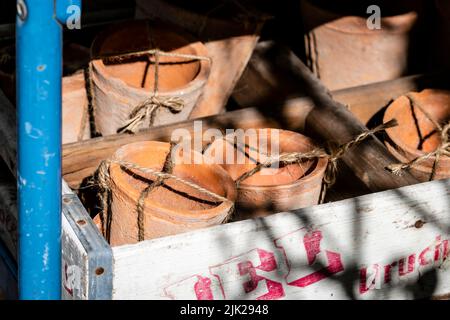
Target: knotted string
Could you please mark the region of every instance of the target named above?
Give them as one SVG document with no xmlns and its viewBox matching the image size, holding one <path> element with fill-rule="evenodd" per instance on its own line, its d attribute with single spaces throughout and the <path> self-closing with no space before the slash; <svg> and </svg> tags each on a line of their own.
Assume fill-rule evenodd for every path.
<svg viewBox="0 0 450 320">
<path fill-rule="evenodd" d="M 427 119 L 431 121 L 440 135 L 441 142 L 437 148 L 433 151 L 425 154 L 416 158 L 411 161 L 404 163 L 390 164 L 385 168 L 390 171 L 396 175 L 401 175 L 403 171 L 411 168 L 431 158 L 435 157 L 431 170 L 429 181 L 431 181 L 435 178 L 436 172 L 441 156 L 450 156 L 450 144 L 449 140 L 450 128 L 450 122 L 446 122 L 448 123 L 442 127 L 438 122 L 434 120 L 426 110 L 416 101 L 414 97 L 410 95 L 406 95 L 412 107 L 416 107 L 424 114 Z"/>
<path fill-rule="evenodd" d="M 126 123 L 118 130 L 118 133 L 129 132 L 136 133 L 145 121 L 149 121 L 149 127 L 153 126 L 155 112 L 160 108 L 165 108 L 174 114 L 181 112 L 183 109 L 185 104 L 184 100 L 179 97 L 163 97 L 159 96 L 158 88 L 159 86 L 159 67 L 160 63 L 159 60 L 160 56 L 184 58 L 194 60 L 206 60 L 210 61 L 210 58 L 206 57 L 193 55 L 172 53 L 160 51 L 159 49 L 154 49 L 130 53 L 107 58 L 116 61 L 121 61 L 125 58 L 136 57 L 144 55 L 154 55 L 155 59 L 154 78 L 154 87 L 152 96 L 143 101 L 133 108 Z"/>
<path fill-rule="evenodd" d="M 211 58 L 204 56 L 166 52 L 165 52 L 157 48 L 155 49 L 151 49 L 119 54 L 103 55 L 96 58 L 101 59 L 106 62 L 113 63 L 121 63 L 125 60 L 147 56 L 148 58 L 153 55 L 155 57 L 154 82 L 152 96 L 137 104 L 132 110 L 126 122 L 117 132 L 122 133 L 127 132 L 136 133 L 145 122 L 148 121 L 150 127 L 153 126 L 154 116 L 157 110 L 164 107 L 174 114 L 181 112 L 186 104 L 183 99 L 179 97 L 163 97 L 159 96 L 159 60 L 161 56 L 185 59 L 187 60 L 182 63 L 193 61 L 205 60 L 211 62 Z M 148 24 L 150 45 L 153 44 L 150 27 Z M 89 72 L 92 74 L 92 67 L 90 63 Z M 89 77 L 92 79 L 92 75 Z M 92 91 L 91 96 L 93 97 Z M 178 62 L 170 62 L 174 63 Z"/>
<path fill-rule="evenodd" d="M 164 172 L 165 170 L 172 171 L 172 165 L 168 163 L 167 159 L 162 171 L 137 165 L 137 164 L 125 161 L 109 159 L 102 162 L 99 167 L 97 173 L 97 180 L 100 187 L 102 204 L 101 222 L 102 232 L 108 241 L 109 239 L 110 229 L 108 221 L 111 221 L 108 212 L 110 207 L 111 193 L 111 186 L 110 167 L 112 164 L 116 164 L 123 168 L 130 170 L 137 171 L 146 175 L 152 174 L 158 178 L 143 190 L 137 202 L 136 208 L 137 208 L 138 241 L 143 241 L 145 228 L 144 223 L 144 211 L 145 199 L 151 191 L 163 184 L 165 180 L 170 179 L 179 182 L 215 199 L 223 203 L 232 203 L 231 208 L 223 222 L 224 223 L 229 220 L 234 211 L 234 206 L 233 202 L 226 198 L 194 183 L 181 178 L 168 172 Z M 171 152 L 169 152 L 168 157 L 170 158 Z"/>
<path fill-rule="evenodd" d="M 300 162 L 321 158 L 328 158 L 328 162 L 323 179 L 323 185 L 320 197 L 319 203 L 323 203 L 327 190 L 333 186 L 336 181 L 338 160 L 350 149 L 365 140 L 373 134 L 398 125 L 397 121 L 393 119 L 372 129 L 366 131 L 358 135 L 357 137 L 333 150 L 329 153 L 320 147 L 307 152 L 296 152 L 284 153 L 274 156 L 270 156 L 263 162 L 258 164 L 251 170 L 243 174 L 236 181 L 238 187 L 243 181 L 257 173 L 263 168 L 269 167 L 276 163 L 280 163 L 287 165 L 296 163 L 300 164 Z"/>
</svg>

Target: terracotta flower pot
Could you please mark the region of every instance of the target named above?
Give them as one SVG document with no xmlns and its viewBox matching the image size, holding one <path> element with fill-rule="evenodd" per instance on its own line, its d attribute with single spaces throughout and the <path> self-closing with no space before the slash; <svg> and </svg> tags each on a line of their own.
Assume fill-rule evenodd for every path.
<svg viewBox="0 0 450 320">
<path fill-rule="evenodd" d="M 192 182 L 230 200 L 232 202 L 222 202 L 193 188 L 172 179 L 165 180 L 164 185 L 153 189 L 145 199 L 144 216 L 144 239 L 151 239 L 171 235 L 220 224 L 228 217 L 236 196 L 236 189 L 233 180 L 220 166 L 213 164 L 175 164 L 172 173 L 178 177 Z M 142 191 L 157 177 L 149 175 L 143 176 L 137 171 L 138 176 L 132 176 L 133 169 L 128 171 L 116 164 L 112 164 L 110 168 L 111 186 L 111 218 L 110 243 L 114 246 L 138 242 L 137 203 Z M 117 150 L 113 159 L 128 161 L 147 168 L 162 170 L 166 158 L 170 148 L 168 143 L 149 141 L 133 143 L 126 145 Z"/>
<path fill-rule="evenodd" d="M 102 59 L 94 58 L 157 48 L 166 52 L 207 57 L 208 53 L 206 47 L 200 42 L 196 42 L 189 36 L 166 26 L 151 24 L 147 21 L 130 21 L 112 26 L 100 34 L 95 40 L 92 47 L 92 74 L 96 130 L 103 135 L 115 134 L 129 119 L 130 114 L 136 106 L 154 95 L 155 71 L 154 56 L 150 56 L 151 64 L 148 57 L 128 58 L 118 63 L 106 62 Z M 155 113 L 153 126 L 182 121 L 188 118 L 203 89 L 210 73 L 210 62 L 206 60 L 196 60 L 177 57 L 160 56 L 159 62 L 158 91 L 160 97 L 178 97 L 184 101 L 184 106 L 180 113 L 174 113 L 166 108 L 159 108 Z M 144 127 L 148 127 L 150 123 L 144 123 Z"/>
<path fill-rule="evenodd" d="M 306 58 L 311 69 L 329 89 L 334 90 L 397 78 L 410 72 L 409 67 L 422 64 L 412 62 L 421 60 L 420 53 L 420 39 L 415 32 L 423 12 L 423 0 L 382 1 L 380 5 L 381 17 L 381 29 L 368 29 L 367 22 L 370 15 L 366 13 L 367 7 L 373 3 L 369 1 L 351 0 L 341 1 L 311 0 L 301 0 L 301 12 L 306 34 L 305 40 Z"/>
<path fill-rule="evenodd" d="M 436 131 L 436 127 L 418 107 L 412 107 L 409 99 L 405 96 L 401 96 L 394 101 L 387 109 L 384 116 L 384 123 L 395 118 L 400 125 L 386 130 L 388 137 L 385 142 L 389 150 L 400 162 L 405 163 L 413 160 L 427 153 L 434 151 L 440 145 L 441 141 L 440 134 Z M 450 118 L 450 91 L 427 89 L 419 93 L 409 93 L 426 111 L 432 119 L 441 124 L 445 124 Z M 430 176 L 435 157 L 432 157 L 410 169 L 412 173 L 421 181 L 428 181 Z M 450 178 L 450 158 L 441 156 L 436 171 L 435 179 Z"/>
<path fill-rule="evenodd" d="M 63 78 L 62 91 L 62 110 L 63 124 L 62 140 L 63 144 L 84 140 L 90 138 L 90 128 L 88 110 L 88 102 L 85 84 L 84 72 L 78 72 L 76 74 Z"/>
<path fill-rule="evenodd" d="M 237 212 L 237 219 L 253 218 L 277 212 L 297 209 L 317 204 L 319 200 L 324 173 L 327 165 L 327 158 L 322 158 L 308 161 L 297 164 L 280 165 L 270 168 L 265 168 L 239 183 L 238 187 Z M 257 130 L 257 144 L 248 136 L 244 139 L 247 146 L 234 148 L 231 144 L 223 139 L 214 141 L 206 150 L 207 155 L 213 158 L 222 165 L 235 181 L 245 173 L 253 169 L 256 165 L 256 161 L 263 162 L 266 157 L 264 153 L 270 155 L 276 152 L 274 148 L 278 148 L 278 153 L 301 152 L 307 152 L 316 148 L 312 140 L 300 134 L 289 131 L 273 129 Z M 221 152 L 225 156 L 228 150 L 232 150 L 235 163 L 227 163 L 225 157 L 218 161 L 217 152 Z M 267 146 L 267 151 L 260 153 L 259 146 L 262 139 Z M 237 158 L 244 155 L 245 163 L 238 164 Z M 278 139 L 272 134 L 273 130 L 278 132 Z M 226 139 L 230 139 L 229 134 Z"/>
</svg>

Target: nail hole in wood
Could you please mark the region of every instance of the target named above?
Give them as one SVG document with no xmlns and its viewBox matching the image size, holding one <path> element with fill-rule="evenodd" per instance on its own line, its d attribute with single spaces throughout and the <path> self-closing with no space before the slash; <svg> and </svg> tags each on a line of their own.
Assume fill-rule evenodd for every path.
<svg viewBox="0 0 450 320">
<path fill-rule="evenodd" d="M 95 270 L 95 274 L 99 276 L 103 274 L 105 270 L 103 269 L 105 268 L 99 267 Z"/>
<path fill-rule="evenodd" d="M 422 228 L 425 223 L 425 222 L 421 220 L 417 220 L 419 221 L 416 221 L 415 226 L 415 228 Z"/>
<path fill-rule="evenodd" d="M 86 224 L 86 221 L 84 220 L 78 220 L 77 223 L 78 225 L 82 226 Z"/>
<path fill-rule="evenodd" d="M 63 198 L 63 202 L 67 204 L 71 203 L 73 201 L 69 198 Z"/>
</svg>

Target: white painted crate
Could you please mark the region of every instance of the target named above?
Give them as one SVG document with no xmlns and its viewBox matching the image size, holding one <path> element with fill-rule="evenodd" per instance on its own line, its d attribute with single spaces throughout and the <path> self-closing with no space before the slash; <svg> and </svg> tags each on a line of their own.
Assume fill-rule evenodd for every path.
<svg viewBox="0 0 450 320">
<path fill-rule="evenodd" d="M 78 198 L 63 181 L 63 210 L 62 229 L 63 257 L 62 290 L 64 299 L 323 299 L 373 298 L 402 299 L 429 297 L 447 297 L 450 292 L 450 264 L 449 260 L 450 222 L 450 180 L 442 180 L 381 192 L 286 213 L 279 213 L 265 218 L 232 223 L 179 235 L 141 242 L 137 244 L 111 248 L 101 235 Z M 16 254 L 17 208 L 15 202 L 15 183 L 0 183 L 0 236 L 12 253 Z M 10 167 L 14 166 L 15 152 L 14 121 L 10 119 L 12 113 L 4 97 L 0 94 L 0 118 L 6 119 L 0 127 L 2 148 L 0 154 Z"/>
<path fill-rule="evenodd" d="M 449 195 L 450 179 L 420 184 L 299 210 L 295 212 L 276 214 L 266 218 L 232 223 L 175 236 L 146 241 L 137 244 L 110 248 L 103 239 L 74 194 L 66 187 L 64 194 L 64 213 L 63 234 L 64 298 L 71 299 L 100 298 L 105 299 L 358 299 L 405 299 L 444 295 L 450 293 L 450 245 L 450 199 Z M 79 220 L 88 221 L 80 226 Z"/>
</svg>

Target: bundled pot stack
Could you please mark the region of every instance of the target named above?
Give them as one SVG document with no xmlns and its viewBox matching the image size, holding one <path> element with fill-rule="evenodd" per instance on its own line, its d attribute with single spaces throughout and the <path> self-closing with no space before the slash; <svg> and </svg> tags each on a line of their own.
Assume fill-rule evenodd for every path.
<svg viewBox="0 0 450 320">
<path fill-rule="evenodd" d="M 119 148 L 111 158 L 100 166 L 98 172 L 98 180 L 103 192 L 103 211 L 94 220 L 112 246 L 124 245 L 212 226 L 231 221 L 265 216 L 278 212 L 298 209 L 318 204 L 322 193 L 323 181 L 328 162 L 328 156 L 301 160 L 289 164 L 274 162 L 258 171 L 253 171 L 257 166 L 267 160 L 268 156 L 290 153 L 302 154 L 318 149 L 312 140 L 298 133 L 275 129 L 253 129 L 241 142 L 233 143 L 235 134 L 231 134 L 215 140 L 204 149 L 203 153 L 184 148 L 186 144 L 172 145 L 168 143 L 153 141 L 146 141 L 129 144 Z M 251 174 L 242 179 L 247 173 Z"/>
<path fill-rule="evenodd" d="M 336 1 L 314 0 L 301 0 L 301 13 L 304 26 L 305 36 L 306 59 L 310 68 L 330 90 L 334 90 L 394 79 L 409 73 L 422 71 L 410 68 L 423 65 L 422 53 L 426 47 L 423 42 L 423 36 L 419 33 L 423 27 L 423 21 L 425 1 L 421 0 L 380 1 L 350 0 Z M 377 10 L 366 13 L 369 6 L 375 4 L 380 8 L 379 16 L 381 20 L 380 29 L 374 28 L 375 19 L 368 22 L 370 15 L 377 14 Z"/>
<path fill-rule="evenodd" d="M 448 141 L 450 131 L 444 131 L 450 120 L 450 91 L 433 89 L 427 89 L 420 92 L 411 92 L 398 98 L 388 106 L 384 116 L 384 121 L 388 121 L 392 119 L 397 119 L 399 126 L 388 129 L 386 132 L 388 136 L 385 143 L 390 152 L 399 160 L 400 164 L 405 164 L 402 170 L 410 170 L 413 175 L 420 181 L 427 181 L 431 179 L 441 179 L 450 178 L 450 149 Z M 435 153 L 439 150 L 439 154 Z"/>
<path fill-rule="evenodd" d="M 178 29 L 146 21 L 140 20 L 125 22 L 109 27 L 96 38 L 92 47 L 92 58 L 90 75 L 92 86 L 91 91 L 94 109 L 95 126 L 97 131 L 103 135 L 109 135 L 124 131 L 130 131 L 134 132 L 146 127 L 172 123 L 186 120 L 192 112 L 197 101 L 200 96 L 209 76 L 211 63 L 208 59 L 208 52 L 204 45 Z M 141 118 L 131 121 L 138 111 L 143 114 Z M 174 107 L 166 102 L 171 99 L 177 103 Z"/>
<path fill-rule="evenodd" d="M 103 223 L 105 233 L 112 246 L 135 243 L 141 241 L 171 235 L 220 224 L 226 221 L 233 212 L 233 206 L 236 195 L 236 189 L 233 181 L 223 168 L 214 164 L 204 164 L 208 161 L 203 161 L 199 164 L 188 164 L 173 158 L 169 143 L 147 141 L 126 145 L 117 150 L 112 159 L 119 162 L 111 163 L 108 169 L 109 174 L 108 187 L 111 193 L 108 213 L 101 223 L 101 216 L 97 216 L 96 222 L 99 226 Z M 220 200 L 174 178 L 168 178 L 157 182 L 159 177 L 155 174 L 145 173 L 133 167 L 127 166 L 128 163 L 160 172 L 165 172 L 203 188 L 225 199 Z M 201 153 L 196 156 L 202 157 Z"/>
<path fill-rule="evenodd" d="M 298 209 L 318 204 L 322 189 L 322 182 L 328 161 L 325 157 L 288 164 L 273 162 L 270 167 L 265 167 L 244 179 L 245 174 L 251 172 L 257 165 L 265 162 L 269 157 L 289 153 L 305 153 L 317 149 L 315 143 L 307 137 L 295 132 L 275 129 L 258 129 L 252 134 L 247 135 L 242 139 L 235 139 L 234 134 L 229 135 L 222 139 L 215 140 L 206 150 L 206 154 L 220 163 L 236 182 L 238 187 L 237 208 L 236 219 L 242 219 L 259 217 L 278 212 Z M 232 161 L 227 161 L 226 157 L 230 158 L 230 152 Z"/>
</svg>

